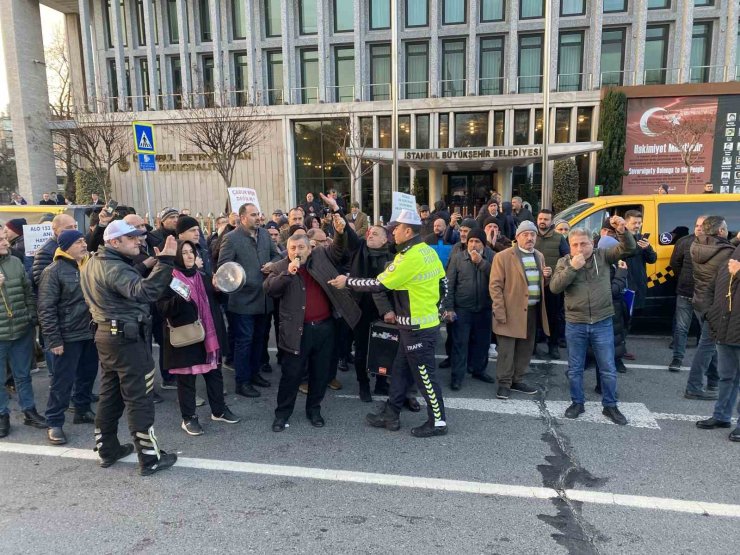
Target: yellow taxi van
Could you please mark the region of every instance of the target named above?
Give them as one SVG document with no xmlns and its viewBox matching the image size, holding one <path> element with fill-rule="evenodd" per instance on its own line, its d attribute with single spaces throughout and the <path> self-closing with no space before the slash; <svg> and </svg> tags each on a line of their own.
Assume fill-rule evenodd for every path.
<svg viewBox="0 0 740 555">
<path fill-rule="evenodd" d="M 592 232 L 594 238 L 598 237 L 604 219 L 614 215 L 623 216 L 629 210 L 639 210 L 643 215 L 642 234 L 649 234 L 648 240 L 658 254 L 657 263 L 647 265 L 648 283 L 648 295 L 642 316 L 649 318 L 662 318 L 673 313 L 675 294 L 675 277 L 670 266 L 670 260 L 674 245 L 679 238 L 693 233 L 695 219 L 701 215 L 717 215 L 726 218 L 731 238 L 740 231 L 740 194 L 674 194 L 656 195 L 629 195 L 594 197 L 580 200 L 555 216 L 554 221 L 565 220 L 574 228 L 585 228 Z"/>
</svg>

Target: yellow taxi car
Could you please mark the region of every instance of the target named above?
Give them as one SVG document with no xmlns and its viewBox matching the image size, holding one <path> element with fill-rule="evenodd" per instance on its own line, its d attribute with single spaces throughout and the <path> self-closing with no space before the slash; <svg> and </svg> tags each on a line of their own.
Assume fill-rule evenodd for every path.
<svg viewBox="0 0 740 555">
<path fill-rule="evenodd" d="M 642 234 L 649 234 L 648 240 L 658 254 L 657 263 L 647 265 L 648 291 L 644 315 L 650 317 L 662 317 L 673 312 L 675 293 L 675 277 L 670 266 L 670 260 L 674 245 L 678 239 L 692 233 L 696 218 L 701 215 L 717 215 L 726 218 L 731 238 L 740 231 L 740 194 L 679 194 L 657 195 L 629 195 L 594 197 L 580 200 L 555 216 L 554 221 L 565 220 L 574 228 L 585 228 L 593 233 L 594 238 L 598 237 L 604 219 L 614 215 L 623 216 L 629 210 L 639 210 L 643 215 Z"/>
</svg>

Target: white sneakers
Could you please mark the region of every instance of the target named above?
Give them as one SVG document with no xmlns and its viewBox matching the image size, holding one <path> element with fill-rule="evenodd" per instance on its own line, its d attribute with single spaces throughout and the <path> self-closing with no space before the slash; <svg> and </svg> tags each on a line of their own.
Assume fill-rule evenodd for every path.
<svg viewBox="0 0 740 555">
<path fill-rule="evenodd" d="M 496 359 L 498 354 L 497 352 L 496 345 L 494 344 L 490 344 L 488 354 L 488 358 L 491 359 Z"/>
</svg>

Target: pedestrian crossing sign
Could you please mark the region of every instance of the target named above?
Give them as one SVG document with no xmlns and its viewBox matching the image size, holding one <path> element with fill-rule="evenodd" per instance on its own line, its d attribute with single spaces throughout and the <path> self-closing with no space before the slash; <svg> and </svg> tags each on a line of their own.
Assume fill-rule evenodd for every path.
<svg viewBox="0 0 740 555">
<path fill-rule="evenodd" d="M 153 129 L 154 129 L 154 125 L 149 123 L 133 122 L 133 128 L 135 151 L 140 154 L 156 154 Z"/>
</svg>

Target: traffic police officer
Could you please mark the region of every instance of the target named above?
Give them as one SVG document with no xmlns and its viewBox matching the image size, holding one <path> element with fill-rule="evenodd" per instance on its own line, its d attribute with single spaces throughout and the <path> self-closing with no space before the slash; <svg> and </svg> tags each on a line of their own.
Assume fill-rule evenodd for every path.
<svg viewBox="0 0 740 555">
<path fill-rule="evenodd" d="M 442 392 L 436 377 L 435 345 L 438 333 L 440 300 L 446 296 L 447 283 L 444 269 L 435 251 L 421 240 L 420 233 L 422 223 L 416 211 L 401 210 L 398 217 L 390 224 L 395 224 L 393 234 L 398 253 L 391 264 L 375 279 L 358 278 L 341 275 L 328 283 L 340 289 L 346 287 L 353 291 L 374 293 L 392 291 L 400 337 L 400 346 L 392 367 L 390 388 L 388 402 L 380 413 L 367 415 L 369 425 L 395 431 L 400 428 L 399 414 L 406 398 L 407 389 L 414 379 L 427 402 L 428 420 L 423 425 L 413 428 L 410 432 L 417 437 L 428 437 L 447 434 L 447 430 Z"/>
<path fill-rule="evenodd" d="M 130 444 L 120 445 L 117 434 L 118 422 L 126 407 L 129 426 L 139 459 L 139 474 L 145 476 L 173 465 L 177 459 L 176 454 L 169 454 L 161 450 L 154 434 L 154 407 L 153 400 L 154 362 L 146 340 L 151 330 L 150 304 L 158 299 L 170 284 L 177 244 L 173 236 L 168 237 L 161 250 L 154 248 L 158 260 L 148 278 L 144 279 L 134 268 L 133 260 L 140 252 L 139 236 L 146 232 L 118 219 L 107 226 L 104 235 L 104 243 L 81 271 L 81 286 L 96 328 L 95 341 L 102 369 L 99 398 L 95 423 L 96 450 L 100 458 L 100 466 L 107 467 L 131 453 L 135 447 Z"/>
</svg>

